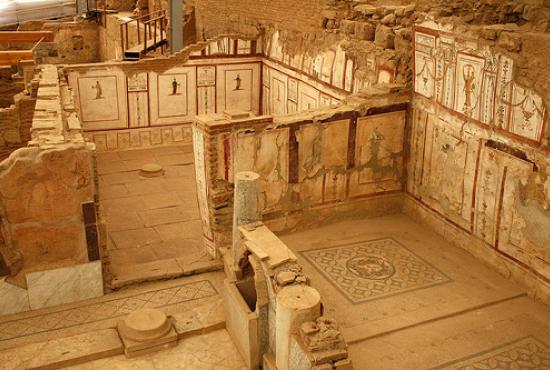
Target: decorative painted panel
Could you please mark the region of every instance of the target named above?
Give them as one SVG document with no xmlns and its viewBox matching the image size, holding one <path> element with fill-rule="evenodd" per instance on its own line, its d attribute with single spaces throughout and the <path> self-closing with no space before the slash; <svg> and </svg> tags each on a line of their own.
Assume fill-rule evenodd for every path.
<svg viewBox="0 0 550 370">
<path fill-rule="evenodd" d="M 403 146 L 405 122 L 405 111 L 395 112 L 359 118 L 357 122 L 355 146 L 355 167 L 357 171 L 351 174 L 349 192 L 351 196 L 356 196 L 402 189 L 403 163 Z"/>
<path fill-rule="evenodd" d="M 432 100 L 463 118 L 469 118 L 478 124 L 493 127 L 507 134 L 520 137 L 535 143 L 541 143 L 547 113 L 540 96 L 513 81 L 513 60 L 503 55 L 492 53 L 488 47 L 480 47 L 475 40 L 464 39 L 462 35 L 456 35 L 446 32 L 417 26 L 414 33 L 415 37 L 414 89 L 416 93 Z"/>
</svg>

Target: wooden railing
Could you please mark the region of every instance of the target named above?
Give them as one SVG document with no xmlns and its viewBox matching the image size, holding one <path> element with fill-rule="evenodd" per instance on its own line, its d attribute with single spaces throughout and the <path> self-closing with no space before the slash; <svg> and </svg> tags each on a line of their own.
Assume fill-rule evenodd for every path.
<svg viewBox="0 0 550 370">
<path fill-rule="evenodd" d="M 54 38 L 53 32 L 47 31 L 28 32 L 20 31 L 7 31 L 5 32 L 0 32 L 0 42 L 34 42 L 34 43 L 31 49 L 23 50 L 14 50 L 0 51 L 0 65 L 15 65 L 22 61 L 32 61 L 35 49 L 43 42 L 52 42 Z"/>
<path fill-rule="evenodd" d="M 126 51 L 140 51 L 140 53 L 145 54 L 149 51 L 156 50 L 159 46 L 164 54 L 164 47 L 167 41 L 166 37 L 167 37 L 166 27 L 167 23 L 166 10 L 160 10 L 126 21 L 120 25 L 121 35 L 121 43 L 123 55 L 124 55 Z M 130 36 L 134 31 L 137 36 L 137 46 L 130 46 Z M 135 29 L 131 26 L 134 21 L 135 23 Z M 143 44 L 143 48 L 139 46 Z"/>
</svg>

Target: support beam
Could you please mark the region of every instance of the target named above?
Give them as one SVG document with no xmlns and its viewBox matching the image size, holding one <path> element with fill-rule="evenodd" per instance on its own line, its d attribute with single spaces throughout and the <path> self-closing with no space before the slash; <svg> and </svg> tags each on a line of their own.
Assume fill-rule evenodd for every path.
<svg viewBox="0 0 550 370">
<path fill-rule="evenodd" d="M 0 65 L 15 65 L 21 61 L 26 60 L 33 60 L 33 54 L 31 50 L 16 50 L 14 51 L 0 51 Z"/>
<path fill-rule="evenodd" d="M 183 48 L 183 0 L 169 0 L 169 44 L 170 52 L 175 53 L 179 51 Z"/>
<path fill-rule="evenodd" d="M 54 42 L 54 33 L 51 31 L 0 31 L 0 42 L 37 42 L 41 40 L 47 42 Z"/>
</svg>

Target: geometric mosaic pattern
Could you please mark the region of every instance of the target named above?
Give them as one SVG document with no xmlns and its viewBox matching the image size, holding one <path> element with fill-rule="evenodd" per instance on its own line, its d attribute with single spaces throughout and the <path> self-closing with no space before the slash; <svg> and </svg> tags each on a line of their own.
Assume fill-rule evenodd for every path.
<svg viewBox="0 0 550 370">
<path fill-rule="evenodd" d="M 365 302 L 453 281 L 433 266 L 391 238 L 378 239 L 358 242 L 315 250 L 302 251 L 301 254 L 345 296 L 354 304 Z"/>
<path fill-rule="evenodd" d="M 504 369 L 502 370 L 527 369 L 550 370 L 550 347 L 537 339 L 533 337 L 528 337 L 479 353 L 454 361 L 445 364 L 431 370 L 478 370 L 491 370 Z"/>
<path fill-rule="evenodd" d="M 150 291 L 122 298 L 110 300 L 37 316 L 14 320 L 0 323 L 0 341 L 56 330 L 123 316 L 135 310 L 146 308 L 157 308 L 217 295 L 218 293 L 209 280 L 202 280 L 169 288 Z"/>
</svg>

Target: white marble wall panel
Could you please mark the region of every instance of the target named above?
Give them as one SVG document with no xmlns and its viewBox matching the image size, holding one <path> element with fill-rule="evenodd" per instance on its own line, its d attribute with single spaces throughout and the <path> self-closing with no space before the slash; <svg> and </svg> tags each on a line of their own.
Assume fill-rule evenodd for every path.
<svg viewBox="0 0 550 370">
<path fill-rule="evenodd" d="M 4 315 L 27 311 L 31 310 L 30 309 L 29 300 L 27 290 L 16 286 L 6 282 L 4 278 L 0 278 L 0 315 Z"/>
<path fill-rule="evenodd" d="M 31 309 L 38 309 L 98 297 L 103 295 L 103 287 L 102 268 L 101 261 L 95 261 L 89 263 L 73 266 L 43 271 L 33 272 L 26 275 L 27 279 L 28 295 Z"/>
</svg>

